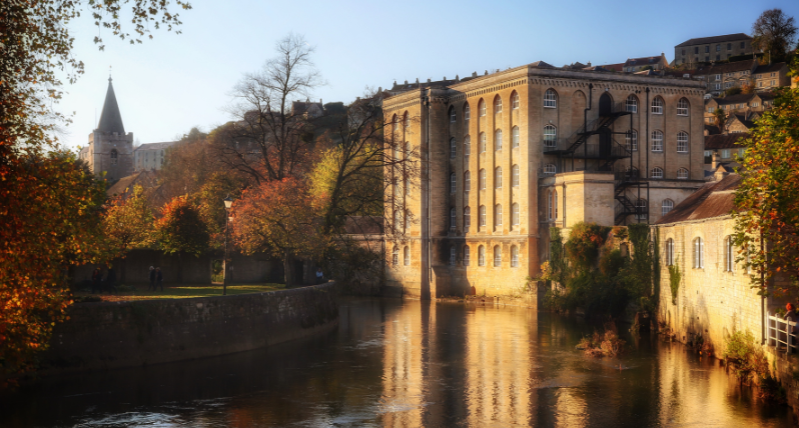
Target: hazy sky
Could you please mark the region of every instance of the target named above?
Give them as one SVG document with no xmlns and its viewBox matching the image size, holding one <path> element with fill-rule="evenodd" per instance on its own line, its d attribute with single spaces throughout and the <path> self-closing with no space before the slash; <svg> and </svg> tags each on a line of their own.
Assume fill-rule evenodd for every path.
<svg viewBox="0 0 799 428">
<path fill-rule="evenodd" d="M 799 18 L 799 2 L 792 0 L 773 0 L 717 2 L 672 0 L 667 2 L 571 0 L 549 1 L 408 1 L 398 2 L 364 1 L 246 1 L 192 0 L 193 10 L 180 12 L 183 23 L 181 35 L 154 30 L 154 38 L 136 46 L 114 39 L 108 30 L 98 30 L 87 17 L 73 23 L 70 30 L 76 39 L 74 55 L 85 63 L 85 72 L 77 84 L 64 87 L 69 92 L 56 109 L 66 113 L 74 112 L 74 122 L 60 138 L 71 147 L 85 145 L 98 120 L 106 92 L 109 66 L 113 67 L 113 83 L 126 130 L 141 143 L 171 141 L 196 125 L 206 132 L 232 119 L 225 109 L 231 102 L 231 90 L 244 73 L 258 70 L 274 53 L 275 42 L 291 32 L 302 34 L 316 49 L 314 60 L 328 84 L 315 90 L 314 100 L 350 102 L 365 92 L 365 87 L 390 87 L 393 81 L 439 79 L 513 67 L 541 60 L 557 66 L 577 61 L 597 64 L 622 62 L 628 58 L 657 55 L 664 51 L 668 60 L 673 60 L 673 47 L 686 39 L 743 32 L 749 34 L 754 20 L 765 10 L 779 6 L 787 14 Z M 99 33 L 105 40 L 105 51 L 99 52 L 91 39 Z"/>
</svg>

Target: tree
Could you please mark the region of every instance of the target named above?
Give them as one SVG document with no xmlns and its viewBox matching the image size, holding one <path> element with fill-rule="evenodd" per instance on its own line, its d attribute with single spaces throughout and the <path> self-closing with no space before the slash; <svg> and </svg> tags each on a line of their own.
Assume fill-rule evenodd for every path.
<svg viewBox="0 0 799 428">
<path fill-rule="evenodd" d="M 763 12 L 753 24 L 752 31 L 754 37 L 753 44 L 764 52 L 768 53 L 768 63 L 781 62 L 786 60 L 789 49 L 794 45 L 797 32 L 797 28 L 793 17 L 789 17 L 784 14 L 781 9 L 775 8 Z"/>
<path fill-rule="evenodd" d="M 247 74 L 235 87 L 234 95 L 239 101 L 230 110 L 238 120 L 224 126 L 213 135 L 212 144 L 219 158 L 229 169 L 245 173 L 256 183 L 277 180 L 295 176 L 308 163 L 314 141 L 310 117 L 303 111 L 293 109 L 291 103 L 300 97 L 307 98 L 312 90 L 323 83 L 319 73 L 314 67 L 311 57 L 314 49 L 308 45 L 302 36 L 291 34 L 276 43 L 277 56 L 267 61 L 260 72 Z"/>
<path fill-rule="evenodd" d="M 158 247 L 166 254 L 177 254 L 179 262 L 178 281 L 182 283 L 182 253 L 192 254 L 197 257 L 208 249 L 210 238 L 206 226 L 196 208 L 186 195 L 174 198 L 162 208 L 161 217 L 155 224 L 156 234 Z"/>
<path fill-rule="evenodd" d="M 283 259 L 286 286 L 293 286 L 296 282 L 293 263 L 295 257 L 319 258 L 323 254 L 329 243 L 328 238 L 320 232 L 320 222 L 317 218 L 315 201 L 301 181 L 293 178 L 285 178 L 279 181 L 264 182 L 259 185 L 246 189 L 239 200 L 235 201 L 232 210 L 234 214 L 233 231 L 235 241 L 246 254 L 252 254 L 258 252 L 268 252 Z"/>
<path fill-rule="evenodd" d="M 791 278 L 791 287 L 796 287 L 799 276 L 799 199 L 795 197 L 799 192 L 799 171 L 795 168 L 799 161 L 799 90 L 782 89 L 778 91 L 772 110 L 765 111 L 751 132 L 751 136 L 740 143 L 746 147 L 746 155 L 741 161 L 741 183 L 735 193 L 733 217 L 736 221 L 735 245 L 741 249 L 739 258 L 755 269 L 757 275 L 752 276 L 753 286 L 762 287 L 761 277 L 767 280 L 776 272 L 783 272 Z M 778 285 L 778 291 L 787 292 L 789 287 Z M 764 249 L 761 243 L 767 244 Z"/>
<path fill-rule="evenodd" d="M 131 195 L 126 198 L 121 195 L 114 197 L 108 204 L 103 220 L 103 229 L 106 242 L 115 257 L 123 258 L 120 278 L 123 282 L 126 277 L 124 258 L 129 251 L 136 248 L 142 248 L 150 246 L 153 242 L 154 236 L 153 230 L 154 218 L 143 189 L 141 185 L 135 185 Z"/>
<path fill-rule="evenodd" d="M 722 132 L 724 128 L 723 128 L 726 122 L 726 114 L 723 109 L 719 108 L 718 108 L 713 112 L 714 122 L 719 129 L 720 132 Z"/>
</svg>

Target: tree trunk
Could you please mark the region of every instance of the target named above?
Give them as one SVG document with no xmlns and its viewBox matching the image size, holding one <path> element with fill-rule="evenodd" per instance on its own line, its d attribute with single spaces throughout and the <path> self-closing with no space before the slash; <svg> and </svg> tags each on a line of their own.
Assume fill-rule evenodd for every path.
<svg viewBox="0 0 799 428">
<path fill-rule="evenodd" d="M 293 267 L 294 257 L 289 251 L 285 251 L 283 263 L 284 267 L 284 276 L 286 287 L 287 288 L 293 287 L 295 283 L 294 272 L 294 265 Z"/>
</svg>

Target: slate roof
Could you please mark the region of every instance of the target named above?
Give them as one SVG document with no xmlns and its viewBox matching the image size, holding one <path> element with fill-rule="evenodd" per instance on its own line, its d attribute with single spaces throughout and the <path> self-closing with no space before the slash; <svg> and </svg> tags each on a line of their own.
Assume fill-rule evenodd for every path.
<svg viewBox="0 0 799 428">
<path fill-rule="evenodd" d="M 725 42 L 737 41 L 744 40 L 751 40 L 751 37 L 743 33 L 736 33 L 734 34 L 697 38 L 690 39 L 675 46 L 677 47 L 690 46 L 702 44 Z"/>
<path fill-rule="evenodd" d="M 758 66 L 752 74 L 771 72 L 776 72 L 782 69 L 787 67 L 787 63 L 781 62 L 779 63 L 775 63 L 768 65 L 762 65 Z"/>
<path fill-rule="evenodd" d="M 736 133 L 732 134 L 725 134 L 709 135 L 704 137 L 705 139 L 704 150 L 732 149 L 737 148 L 741 148 L 744 146 L 737 144 L 738 141 L 749 137 L 749 133 Z"/>
<path fill-rule="evenodd" d="M 125 135 L 124 127 L 112 84 L 112 80 L 110 77 L 107 92 L 100 119 L 97 129 L 98 131 L 111 133 L 115 132 L 121 135 Z"/>
<path fill-rule="evenodd" d="M 626 66 L 638 66 L 645 65 L 656 64 L 662 59 L 662 55 L 657 55 L 659 56 L 655 56 L 636 58 L 630 58 L 623 64 Z"/>
<path fill-rule="evenodd" d="M 620 63 L 616 64 L 613 64 L 601 65 L 597 67 L 601 67 L 604 69 L 609 71 L 622 72 L 624 71 L 624 67 L 625 63 Z"/>
<path fill-rule="evenodd" d="M 730 95 L 723 98 L 717 98 L 715 97 L 711 99 L 719 105 L 722 105 L 744 103 L 749 103 L 757 94 L 752 93 L 748 94 L 742 94 Z"/>
<path fill-rule="evenodd" d="M 752 69 L 756 60 L 752 59 L 747 59 L 749 60 L 738 61 L 727 63 L 716 63 L 698 67 L 693 74 L 699 76 L 718 74 L 722 74 L 732 72 L 738 72 Z"/>
<path fill-rule="evenodd" d="M 698 220 L 728 215 L 733 209 L 734 191 L 740 185 L 741 179 L 740 175 L 733 173 L 716 182 L 706 184 L 675 207 L 665 216 L 654 224 L 668 224 L 683 221 Z"/>
<path fill-rule="evenodd" d="M 754 120 L 751 120 L 753 115 L 749 114 L 750 115 L 742 114 L 734 114 L 735 118 L 744 125 L 747 129 L 752 129 L 755 125 L 753 121 Z"/>
</svg>

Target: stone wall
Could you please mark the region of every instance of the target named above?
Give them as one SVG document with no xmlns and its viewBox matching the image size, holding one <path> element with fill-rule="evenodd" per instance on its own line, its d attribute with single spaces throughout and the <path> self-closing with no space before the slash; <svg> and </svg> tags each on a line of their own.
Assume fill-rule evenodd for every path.
<svg viewBox="0 0 799 428">
<path fill-rule="evenodd" d="M 41 357 L 43 374 L 138 366 L 222 355 L 265 347 L 330 329 L 338 323 L 338 310 L 336 284 L 332 282 L 322 285 L 257 294 L 182 299 L 123 302 L 77 303 L 68 310 L 69 320 L 56 326 L 49 348 Z"/>
</svg>

